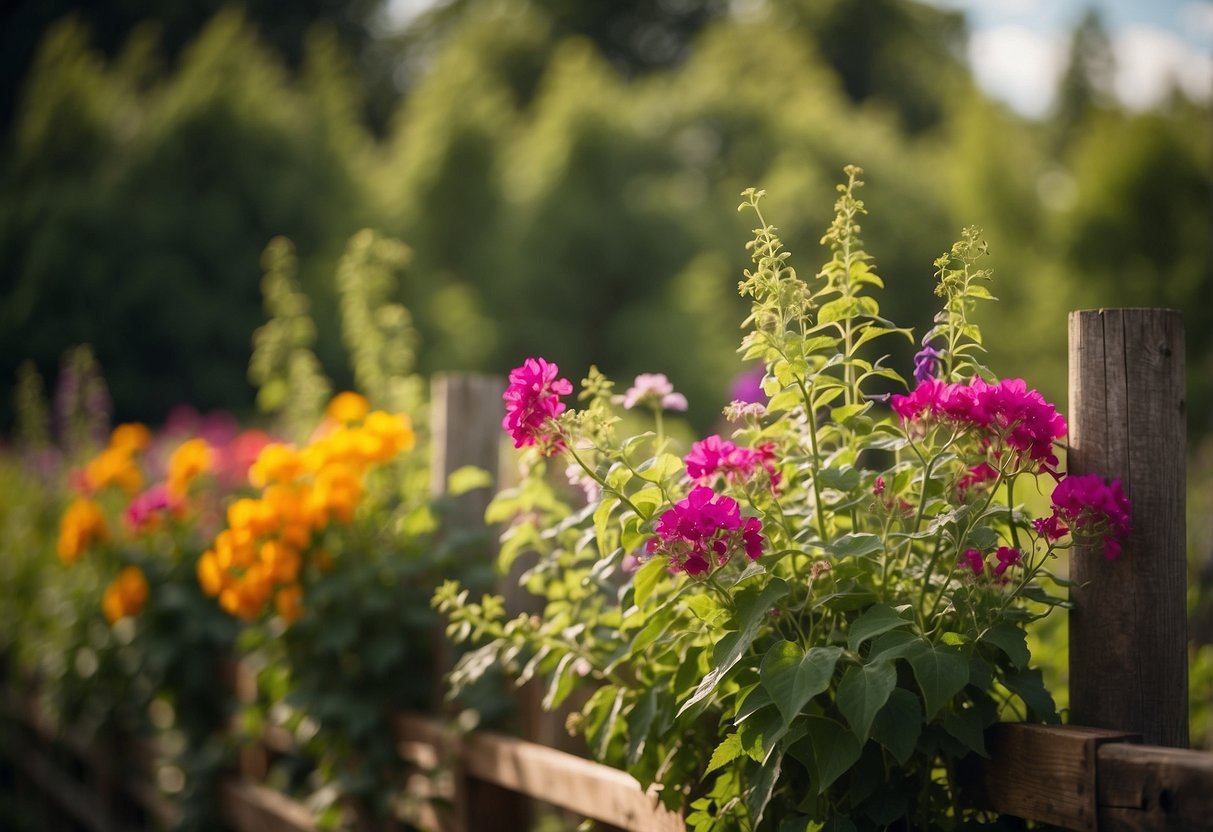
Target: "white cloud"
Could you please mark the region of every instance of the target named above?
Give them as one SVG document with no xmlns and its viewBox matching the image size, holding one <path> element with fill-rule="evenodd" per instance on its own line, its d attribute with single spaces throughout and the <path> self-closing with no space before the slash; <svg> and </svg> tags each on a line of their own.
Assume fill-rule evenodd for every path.
<svg viewBox="0 0 1213 832">
<path fill-rule="evenodd" d="M 1180 12 L 1180 20 L 1185 29 L 1204 39 L 1213 38 L 1213 3 L 1205 2 L 1190 2 L 1184 4 Z"/>
<path fill-rule="evenodd" d="M 1126 106 L 1136 109 L 1146 109 L 1162 100 L 1174 85 L 1178 85 L 1190 97 L 1204 101 L 1213 97 L 1213 56 L 1198 51 L 1175 34 L 1154 26 L 1135 24 L 1126 27 L 1115 33 L 1112 42 L 1116 63 L 1115 89 L 1118 96 Z"/>
<path fill-rule="evenodd" d="M 969 45 L 969 57 L 976 80 L 986 90 L 1022 114 L 1029 116 L 1043 116 L 1052 102 L 1057 80 L 1066 66 L 1068 40 L 1059 34 L 1037 31 L 1018 25 L 999 25 L 973 31 Z"/>
</svg>

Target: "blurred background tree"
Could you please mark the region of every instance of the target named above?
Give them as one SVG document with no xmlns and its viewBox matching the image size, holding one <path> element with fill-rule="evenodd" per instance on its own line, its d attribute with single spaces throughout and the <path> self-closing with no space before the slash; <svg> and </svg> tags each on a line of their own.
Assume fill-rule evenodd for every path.
<svg viewBox="0 0 1213 832">
<path fill-rule="evenodd" d="M 1077 26 L 1053 113 L 1027 120 L 978 90 L 965 63 L 966 29 L 962 15 L 912 0 L 664 0 L 660 2 L 579 3 L 566 0 L 449 0 L 394 29 L 382 0 L 251 1 L 224 9 L 203 1 L 16 2 L 0 12 L 0 377 L 12 381 L 25 358 L 48 376 L 68 346 L 91 342 L 108 374 L 118 417 L 158 422 L 176 402 L 251 414 L 254 395 L 244 376 L 253 331 L 261 322 L 261 250 L 277 235 L 292 240 L 317 329 L 316 351 L 339 388 L 353 378 L 341 351 L 333 274 L 347 238 L 364 226 L 405 241 L 414 253 L 396 291 L 413 316 L 420 338 L 418 369 L 506 370 L 528 354 L 543 353 L 575 377 L 593 361 L 617 377 L 664 370 L 691 399 L 694 422 L 709 425 L 727 398 L 743 305 L 735 292 L 749 229 L 732 211 L 744 186 L 760 186 L 803 275 L 812 275 L 824 257 L 816 242 L 829 218 L 832 185 L 847 161 L 867 171 L 865 239 L 888 286 L 883 306 L 892 319 L 922 330 L 934 311 L 932 262 L 969 223 L 986 228 L 1000 303 L 988 322 L 995 370 L 1028 377 L 1056 401 L 1065 402 L 1065 313 L 1082 305 L 1169 305 L 1188 315 L 1192 436 L 1209 431 L 1213 388 L 1210 120 L 1208 108 L 1179 94 L 1149 113 L 1128 112 L 1111 96 L 1109 39 L 1093 14 Z M 14 416 L 5 401 L 0 428 L 7 433 Z"/>
</svg>

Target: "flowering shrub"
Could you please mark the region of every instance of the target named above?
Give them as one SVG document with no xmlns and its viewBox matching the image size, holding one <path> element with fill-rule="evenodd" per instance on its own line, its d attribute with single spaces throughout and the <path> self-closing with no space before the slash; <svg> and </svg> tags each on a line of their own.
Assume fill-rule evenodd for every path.
<svg viewBox="0 0 1213 832">
<path fill-rule="evenodd" d="M 1019 379 L 997 381 L 979 362 L 982 335 L 970 318 L 977 302 L 990 299 L 983 241 L 973 228 L 935 263 L 942 308 L 914 360 L 912 386 L 872 349 L 883 339 L 911 336 L 883 318 L 872 291 L 884 285 L 860 239 L 859 169 L 851 167 L 839 192 L 835 219 L 822 239 L 831 256 L 812 281 L 802 281 L 760 209 L 761 191 L 748 190 L 741 208 L 757 215 L 753 264 L 738 288 L 753 301 L 740 351 L 744 361 L 762 361 L 765 401 L 736 401 L 725 410 L 732 437 L 710 436 L 679 452 L 660 430 L 618 438 L 612 384 L 593 368 L 581 385 L 581 409 L 565 409 L 572 385 L 544 358 L 530 359 L 510 376 L 504 426 L 523 453 L 522 483 L 496 497 L 489 519 L 510 522 L 502 546 L 503 566 L 527 551 L 537 556 L 523 583 L 546 602 L 542 615 L 508 618 L 501 598 L 474 601 L 469 591 L 449 582 L 434 597 L 457 639 L 479 642 L 449 677 L 457 693 L 499 663 L 513 668 L 518 681 L 546 677 L 545 706 L 555 708 L 579 685 L 591 686 L 583 708 L 569 720 L 598 758 L 630 771 L 669 806 L 685 810 L 689 829 L 874 829 L 897 823 L 944 829 L 991 819 L 964 807 L 958 792 L 972 755 L 985 755 L 983 730 L 1001 717 L 1056 721 L 1053 701 L 1032 665 L 1023 627 L 1064 602 L 1051 564 L 1072 541 L 1103 542 L 1111 558 L 1128 532 L 1128 508 L 1118 484 L 1064 475 L 1054 448 L 1067 426 L 1054 407 Z M 596 486 L 584 508 L 572 504 L 547 478 L 548 457 L 565 456 Z M 1051 515 L 1033 520 L 1015 500 L 1017 488 L 1058 481 Z"/>
</svg>

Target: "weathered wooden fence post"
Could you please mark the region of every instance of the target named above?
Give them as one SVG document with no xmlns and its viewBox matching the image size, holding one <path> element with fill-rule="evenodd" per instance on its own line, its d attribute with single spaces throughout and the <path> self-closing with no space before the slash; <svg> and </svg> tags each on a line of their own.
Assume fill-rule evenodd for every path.
<svg viewBox="0 0 1213 832">
<path fill-rule="evenodd" d="M 1132 503 L 1132 533 L 1118 560 L 1108 562 L 1098 548 L 1076 547 L 1071 552 L 1072 597 L 1077 607 L 1070 614 L 1070 720 L 1073 724 L 1138 732 L 1145 743 L 1181 747 L 1188 746 L 1185 499 L 1185 404 L 1183 324 L 1179 311 L 1153 309 L 1108 309 L 1071 312 L 1069 319 L 1069 473 L 1096 473 L 1121 480 Z"/>
</svg>

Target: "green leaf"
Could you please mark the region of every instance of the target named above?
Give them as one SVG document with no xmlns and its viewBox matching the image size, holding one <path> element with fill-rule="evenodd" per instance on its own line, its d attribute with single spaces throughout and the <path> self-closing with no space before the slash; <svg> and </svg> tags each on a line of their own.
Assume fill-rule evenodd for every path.
<svg viewBox="0 0 1213 832">
<path fill-rule="evenodd" d="M 653 591 L 668 573 L 666 559 L 659 557 L 653 557 L 640 568 L 633 576 L 634 601 L 637 606 L 643 607 Z"/>
<path fill-rule="evenodd" d="M 969 677 L 968 664 L 963 655 L 954 648 L 933 646 L 929 642 L 920 640 L 917 647 L 907 657 L 923 695 L 926 720 L 931 720 L 941 707 L 963 688 Z"/>
<path fill-rule="evenodd" d="M 865 412 L 872 407 L 872 402 L 864 402 L 855 404 L 840 406 L 831 410 L 830 415 L 832 421 L 839 423 L 843 423 L 857 415 Z"/>
<path fill-rule="evenodd" d="M 713 667 L 703 679 L 692 695 L 678 710 L 678 717 L 711 695 L 724 677 L 746 653 L 768 617 L 768 610 L 790 591 L 785 581 L 775 578 L 760 590 L 748 587 L 737 593 L 735 623 L 738 629 L 729 633 L 715 645 Z"/>
<path fill-rule="evenodd" d="M 640 698 L 625 718 L 629 739 L 627 755 L 628 766 L 634 765 L 640 758 L 646 746 L 648 733 L 654 722 L 659 708 L 658 697 L 659 692 L 657 688 L 651 688 Z"/>
<path fill-rule="evenodd" d="M 743 752 L 741 739 L 739 733 L 731 733 L 717 746 L 712 755 L 705 773 L 709 773 L 731 762 L 741 756 Z"/>
<path fill-rule="evenodd" d="M 1026 642 L 1026 633 L 1021 628 L 1006 622 L 999 622 L 992 626 L 981 636 L 981 640 L 994 645 L 1004 652 L 1016 667 L 1021 670 L 1027 667 L 1030 660 L 1030 652 Z"/>
<path fill-rule="evenodd" d="M 871 664 L 850 667 L 844 675 L 836 693 L 836 704 L 861 743 L 866 742 L 874 719 L 896 686 L 896 670 L 891 662 L 879 661 Z"/>
<path fill-rule="evenodd" d="M 629 499 L 645 519 L 651 518 L 658 507 L 664 504 L 665 500 L 664 494 L 658 486 L 650 485 L 631 495 Z"/>
<path fill-rule="evenodd" d="M 813 757 L 819 796 L 824 793 L 831 784 L 850 769 L 859 758 L 861 751 L 861 745 L 852 732 L 836 721 L 825 717 L 810 716 L 805 719 L 807 726 L 807 737 Z"/>
<path fill-rule="evenodd" d="M 577 676 L 573 671 L 574 654 L 570 652 L 562 656 L 549 681 L 545 695 L 542 701 L 542 707 L 550 712 L 560 705 L 573 689 L 577 680 Z"/>
<path fill-rule="evenodd" d="M 474 465 L 467 465 L 457 469 L 448 476 L 447 487 L 447 494 L 451 496 L 456 497 L 476 489 L 489 487 L 493 485 L 493 476 L 487 471 Z"/>
<path fill-rule="evenodd" d="M 1002 679 L 1006 687 L 1021 698 L 1037 718 L 1050 723 L 1058 722 L 1054 700 L 1044 684 L 1041 670 L 1037 668 L 1007 675 Z"/>
<path fill-rule="evenodd" d="M 855 557 L 870 555 L 883 549 L 883 542 L 880 537 L 874 534 L 862 533 L 851 533 L 839 537 L 826 547 L 826 551 L 831 555 L 838 558 Z"/>
<path fill-rule="evenodd" d="M 607 541 L 607 527 L 612 511 L 621 503 L 617 496 L 606 494 L 595 510 L 593 516 L 595 535 L 601 557 L 605 557 L 609 554 L 608 550 L 610 546 Z"/>
<path fill-rule="evenodd" d="M 769 758 L 757 767 L 757 775 L 749 777 L 749 788 L 746 798 L 746 806 L 750 816 L 751 828 L 757 828 L 762 818 L 781 773 L 782 763 L 784 753 L 780 751 Z"/>
<path fill-rule="evenodd" d="M 870 638 L 900 627 L 910 625 L 911 621 L 901 616 L 898 612 L 884 604 L 876 604 L 869 608 L 852 623 L 848 637 L 848 648 L 853 652 L 857 652 L 863 642 Z"/>
<path fill-rule="evenodd" d="M 902 688 L 897 688 L 892 691 L 886 704 L 877 715 L 872 725 L 871 735 L 874 740 L 889 751 L 900 765 L 905 765 L 915 750 L 923 723 L 922 710 L 918 697 L 911 692 Z"/>
<path fill-rule="evenodd" d="M 970 749 L 983 757 L 989 757 L 984 744 L 984 721 L 975 708 L 944 712 L 942 720 L 942 724 L 945 731 Z"/>
<path fill-rule="evenodd" d="M 828 688 L 837 661 L 842 652 L 840 647 L 812 647 L 806 655 L 794 642 L 781 641 L 769 650 L 762 660 L 760 671 L 760 681 L 783 717 L 785 727 L 795 718 L 812 698 Z"/>
<path fill-rule="evenodd" d="M 670 453 L 664 453 L 653 459 L 646 461 L 637 467 L 637 472 L 643 478 L 654 483 L 660 483 L 673 474 L 681 472 L 684 466 L 682 459 Z"/>
</svg>

